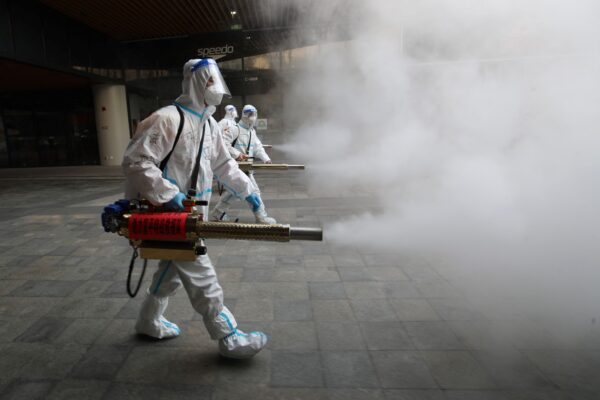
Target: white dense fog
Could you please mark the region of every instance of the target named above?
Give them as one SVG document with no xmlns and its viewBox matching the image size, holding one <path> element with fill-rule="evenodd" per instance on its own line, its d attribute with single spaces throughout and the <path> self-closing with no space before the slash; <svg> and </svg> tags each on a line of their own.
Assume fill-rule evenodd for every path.
<svg viewBox="0 0 600 400">
<path fill-rule="evenodd" d="M 287 149 L 307 164 L 312 189 L 325 198 L 340 193 L 366 201 L 365 211 L 323 227 L 327 238 L 336 245 L 364 246 L 383 253 L 418 254 L 428 258 L 442 273 L 481 305 L 566 323 L 572 326 L 587 326 L 600 315 L 600 50 L 600 2 L 583 0 L 573 1 L 461 0 L 389 1 L 367 1 L 344 19 L 331 18 L 332 24 L 350 25 L 354 40 L 322 46 L 287 88 L 285 117 L 291 126 L 298 126 Z"/>
</svg>

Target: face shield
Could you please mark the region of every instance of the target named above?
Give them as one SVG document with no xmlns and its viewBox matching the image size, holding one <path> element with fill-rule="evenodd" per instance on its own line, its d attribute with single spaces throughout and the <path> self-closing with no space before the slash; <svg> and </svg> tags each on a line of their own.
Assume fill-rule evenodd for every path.
<svg viewBox="0 0 600 400">
<path fill-rule="evenodd" d="M 232 97 L 215 60 L 207 58 L 205 59 L 194 59 L 187 61 L 183 68 L 182 94 L 175 101 L 180 105 L 189 108 L 199 113 L 204 113 L 206 109 L 211 115 L 223 97 Z"/>
<path fill-rule="evenodd" d="M 254 106 L 250 105 L 246 105 L 243 109 L 242 114 L 242 121 L 250 127 L 253 127 L 256 122 L 257 118 L 257 110 Z"/>
<path fill-rule="evenodd" d="M 234 119 L 238 117 L 237 111 L 234 105 L 229 105 L 225 107 L 226 114 L 225 117 L 230 119 Z"/>
<path fill-rule="evenodd" d="M 215 60 L 210 58 L 197 60 L 191 67 L 191 72 L 197 79 L 205 90 L 210 87 L 213 92 L 221 95 L 222 96 L 230 98 L 231 94 Z M 210 79 L 211 84 L 208 86 Z"/>
</svg>

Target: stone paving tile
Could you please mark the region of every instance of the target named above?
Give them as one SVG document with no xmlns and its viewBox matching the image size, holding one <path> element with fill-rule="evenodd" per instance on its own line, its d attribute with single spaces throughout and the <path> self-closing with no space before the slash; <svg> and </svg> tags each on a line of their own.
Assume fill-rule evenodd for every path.
<svg viewBox="0 0 600 400">
<path fill-rule="evenodd" d="M 41 317 L 20 335 L 13 340 L 16 342 L 33 343 L 37 342 L 44 343 L 50 343 L 55 340 L 72 324 L 73 320 L 48 317 Z"/>
<path fill-rule="evenodd" d="M 363 267 L 346 267 L 344 268 L 338 268 L 338 272 L 341 280 L 345 282 L 360 282 L 369 281 L 372 279 L 372 275 L 369 270 Z"/>
<path fill-rule="evenodd" d="M 349 301 L 345 300 L 311 300 L 313 310 L 313 314 L 315 321 L 353 321 L 355 318 L 351 307 Z"/>
<path fill-rule="evenodd" d="M 81 379 L 112 380 L 132 348 L 125 346 L 112 346 L 96 345 L 89 348 L 77 365 L 73 369 L 70 374 L 71 378 Z"/>
<path fill-rule="evenodd" d="M 307 282 L 307 273 L 305 267 L 279 267 L 275 269 L 273 276 L 273 282 Z"/>
<path fill-rule="evenodd" d="M 115 380 L 119 382 L 156 384 L 175 384 L 210 385 L 215 383 L 219 357 L 216 352 L 202 352 L 195 348 L 162 348 L 155 346 L 137 346 L 130 352 L 117 374 Z"/>
<path fill-rule="evenodd" d="M 500 329 L 491 321 L 482 320 L 476 321 L 449 321 L 448 324 L 454 333 L 465 346 L 470 349 L 506 349 L 510 350 L 513 346 L 509 335 L 504 335 Z"/>
<path fill-rule="evenodd" d="M 29 318 L 7 317 L 0 317 L 0 343 L 7 342 L 12 342 L 13 340 L 24 332 L 33 324 L 40 318 L 37 317 Z"/>
<path fill-rule="evenodd" d="M 312 320 L 312 310 L 310 301 L 306 300 L 286 301 L 280 300 L 274 303 L 274 321 L 301 321 Z"/>
<path fill-rule="evenodd" d="M 420 293 L 424 296 L 430 298 L 442 298 L 463 297 L 464 295 L 455 287 L 446 281 L 425 281 L 423 282 L 416 282 L 416 285 Z"/>
<path fill-rule="evenodd" d="M 219 268 L 217 272 L 218 278 L 220 282 L 240 282 L 246 269 L 240 268 Z"/>
<path fill-rule="evenodd" d="M 277 351 L 272 351 L 271 362 L 271 386 L 298 387 L 323 387 L 325 384 L 323 367 L 320 358 L 319 352 L 299 352 Z"/>
<path fill-rule="evenodd" d="M 386 299 L 385 285 L 380 282 L 344 282 L 344 287 L 347 295 L 349 299 Z"/>
<path fill-rule="evenodd" d="M 304 255 L 304 266 L 307 268 L 325 268 L 336 267 L 332 256 L 328 254 L 314 254 L 314 248 L 311 247 L 306 249 L 307 254 Z M 326 248 L 320 247 L 326 250 Z"/>
<path fill-rule="evenodd" d="M 338 282 L 309 282 L 310 295 L 311 299 L 346 299 L 346 293 L 343 284 Z"/>
<path fill-rule="evenodd" d="M 10 280 L 6 279 L 4 280 L 0 280 L 0 296 L 6 296 L 8 295 L 17 288 L 21 286 L 28 281 L 22 280 Z M 2 279 L 1 275 L 0 279 Z"/>
<path fill-rule="evenodd" d="M 34 281 L 28 281 L 11 292 L 10 295 L 18 297 L 67 297 L 77 289 L 82 283 L 81 281 L 61 281 L 57 280 L 51 281 L 38 280 Z"/>
<path fill-rule="evenodd" d="M 64 379 L 73 367 L 87 350 L 85 346 L 71 344 L 61 345 L 52 345 L 37 343 L 11 343 L 4 346 L 0 360 L 0 374 L 3 379 L 19 378 L 29 380 L 41 380 L 46 379 L 55 380 Z"/>
<path fill-rule="evenodd" d="M 117 383 L 110 386 L 104 397 L 105 399 L 116 400 L 211 400 L 213 393 L 213 387 L 208 385 L 192 384 L 181 385 L 168 383 L 164 384 L 139 384 Z"/>
<path fill-rule="evenodd" d="M 404 322 L 404 326 L 409 336 L 416 347 L 421 350 L 456 350 L 465 349 L 465 347 L 459 340 L 447 324 L 447 323 L 440 321 L 424 321 L 422 322 Z"/>
<path fill-rule="evenodd" d="M 84 281 L 88 280 L 97 275 L 97 267 L 92 265 L 82 264 L 74 267 L 75 268 L 64 269 L 62 274 L 58 275 L 58 280 L 67 281 Z"/>
<path fill-rule="evenodd" d="M 88 319 L 77 319 L 73 320 L 66 330 L 65 330 L 53 341 L 56 343 L 66 344 L 71 343 L 83 345 L 89 345 L 95 342 L 100 336 L 104 330 L 108 327 L 112 320 L 110 319 L 103 319 L 92 318 Z"/>
<path fill-rule="evenodd" d="M 351 300 L 350 303 L 355 315 L 357 321 L 396 321 L 398 318 L 392 307 L 386 299 L 362 299 L 360 300 Z"/>
<path fill-rule="evenodd" d="M 274 321 L 274 307 L 273 300 L 269 298 L 263 298 L 261 299 L 255 299 L 243 301 L 237 301 L 233 312 L 238 321 Z"/>
<path fill-rule="evenodd" d="M 475 306 L 465 299 L 463 298 L 433 298 L 428 300 L 429 302 L 439 316 L 446 321 L 463 321 L 480 320 L 485 318 L 482 312 L 476 309 Z"/>
<path fill-rule="evenodd" d="M 47 396 L 46 400 L 77 400 L 81 399 L 92 400 L 100 400 L 104 396 L 110 385 L 110 381 L 88 380 L 67 379 L 57 383 Z"/>
<path fill-rule="evenodd" d="M 306 280 L 309 282 L 336 282 L 340 281 L 340 275 L 335 267 L 330 267 L 326 268 L 306 268 L 305 272 L 306 276 Z"/>
<path fill-rule="evenodd" d="M 517 350 L 502 349 L 495 351 L 474 351 L 472 353 L 475 358 L 487 371 L 499 387 L 515 389 L 516 388 L 528 388 L 532 389 L 536 388 L 545 389 L 553 388 L 551 383 L 541 372 L 537 366 L 530 361 L 527 357 Z"/>
<path fill-rule="evenodd" d="M 370 360 L 369 354 L 365 351 L 350 351 L 336 352 L 324 351 L 321 353 L 325 372 L 325 376 L 327 387 L 354 387 L 375 388 L 379 387 L 379 382 L 377 376 Z"/>
<path fill-rule="evenodd" d="M 216 264 L 220 267 L 244 267 L 247 263 L 247 257 L 240 255 L 223 255 L 218 258 Z"/>
<path fill-rule="evenodd" d="M 360 326 L 364 339 L 369 350 L 409 350 L 415 348 L 402 323 L 394 321 L 379 322 L 373 321 L 361 322 Z"/>
<path fill-rule="evenodd" d="M 302 351 L 317 350 L 318 346 L 315 324 L 311 321 L 300 321 L 296 322 L 274 322 L 272 325 L 268 335 L 270 340 L 269 347 L 274 350 Z"/>
<path fill-rule="evenodd" d="M 423 299 L 405 298 L 407 299 L 390 299 L 389 302 L 395 311 L 400 321 L 433 321 L 440 320 L 440 318 L 427 300 Z"/>
<path fill-rule="evenodd" d="M 13 400 L 42 400 L 47 399 L 48 394 L 52 389 L 55 383 L 51 381 L 15 381 L 4 389 L 0 394 L 2 399 Z"/>
<path fill-rule="evenodd" d="M 134 326 L 136 321 L 132 319 L 111 319 L 105 329 L 99 334 L 93 344 L 115 345 L 134 346 L 144 344 L 150 344 L 156 341 L 139 336 L 135 333 Z"/>
<path fill-rule="evenodd" d="M 444 389 L 498 389 L 491 378 L 469 352 L 465 351 L 423 351 L 421 353 L 432 375 L 440 387 Z"/>
<path fill-rule="evenodd" d="M 334 253 L 333 256 L 334 262 L 337 267 L 365 267 L 365 264 L 362 258 L 359 254 L 354 254 Z"/>
<path fill-rule="evenodd" d="M 395 281 L 408 281 L 409 278 L 403 271 L 400 267 L 372 267 L 368 269 L 368 270 L 371 275 L 371 279 L 375 281 L 382 281 L 386 282 Z"/>
<path fill-rule="evenodd" d="M 139 315 L 144 295 L 139 296 L 133 299 L 129 299 L 128 301 L 120 310 L 116 315 L 115 318 L 120 319 L 137 319 L 138 315 Z M 170 307 L 168 307 L 167 310 L 170 311 Z"/>
<path fill-rule="evenodd" d="M 295 387 L 291 388 L 285 387 L 271 387 L 260 385 L 237 384 L 233 383 L 217 386 L 212 400 L 250 399 L 273 400 L 328 400 L 327 393 L 324 389 L 320 389 L 312 387 Z"/>
<path fill-rule="evenodd" d="M 299 268 L 304 267 L 304 258 L 303 254 L 291 255 L 286 254 L 284 255 L 280 255 L 276 257 L 275 264 L 278 268 Z"/>
<path fill-rule="evenodd" d="M 51 316 L 69 318 L 113 318 L 127 302 L 127 299 L 103 298 L 90 298 L 74 299 L 70 298 L 52 309 L 47 315 Z"/>
<path fill-rule="evenodd" d="M 317 334 L 319 342 L 319 348 L 322 350 L 362 350 L 366 349 L 365 341 L 361 333 L 360 326 L 354 322 L 320 322 L 316 324 Z"/>
<path fill-rule="evenodd" d="M 507 400 L 595 400 L 598 398 L 597 393 L 575 392 L 562 391 L 558 389 L 546 389 L 544 390 L 539 389 L 535 390 L 508 390 L 503 392 Z"/>
<path fill-rule="evenodd" d="M 270 282 L 241 282 L 238 290 L 232 290 L 235 295 L 234 298 L 240 298 L 249 301 L 253 301 L 256 299 L 271 299 L 274 293 L 276 285 Z M 226 292 L 230 295 L 231 295 L 231 292 Z"/>
<path fill-rule="evenodd" d="M 385 400 L 445 400 L 444 392 L 440 390 L 430 389 L 389 389 L 383 391 L 384 397 Z"/>
<path fill-rule="evenodd" d="M 50 310 L 59 305 L 62 299 L 58 298 L 46 298 L 42 297 L 32 298 L 4 297 L 0 297 L 0 316 L 28 318 L 45 316 L 49 314 Z"/>
<path fill-rule="evenodd" d="M 6 276 L 7 279 L 25 280 L 35 280 L 39 279 L 48 280 L 60 280 L 65 271 L 59 267 L 50 266 L 30 265 L 25 266 L 11 268 L 11 270 Z"/>
<path fill-rule="evenodd" d="M 545 377 L 562 389 L 567 390 L 587 392 L 594 391 L 600 394 L 600 352 L 564 350 L 527 350 L 523 352 L 531 362 L 541 370 Z"/>
<path fill-rule="evenodd" d="M 426 389 L 438 387 L 424 361 L 419 353 L 414 351 L 373 351 L 371 355 L 383 388 L 389 388 Z"/>
<path fill-rule="evenodd" d="M 273 282 L 274 276 L 275 268 L 245 268 L 243 274 L 242 278 L 241 280 L 245 282 Z"/>
<path fill-rule="evenodd" d="M 258 255 L 248 255 L 246 249 L 243 254 L 244 260 L 241 266 L 248 268 L 273 268 L 278 266 L 276 262 L 276 257 L 272 255 L 266 255 L 262 254 Z M 220 257 L 226 257 L 225 255 Z"/>
<path fill-rule="evenodd" d="M 362 255 L 365 262 L 368 267 L 395 267 L 399 266 L 400 261 L 398 255 L 396 254 L 375 253 L 369 254 L 367 253 Z"/>
<path fill-rule="evenodd" d="M 270 383 L 271 369 L 271 354 L 269 350 L 265 349 L 251 359 L 240 360 L 236 360 L 220 357 L 217 363 L 217 384 L 222 385 L 229 385 L 233 383 L 237 385 L 243 384 L 266 385 Z"/>
<path fill-rule="evenodd" d="M 310 296 L 309 297 L 308 282 L 278 282 L 273 288 L 273 295 L 274 301 L 296 301 L 309 300 Z"/>
<path fill-rule="evenodd" d="M 407 276 L 413 281 L 419 282 L 420 281 L 438 281 L 442 279 L 442 276 L 432 268 L 429 266 L 423 265 L 419 266 L 411 265 L 402 265 L 402 269 Z"/>
<path fill-rule="evenodd" d="M 462 390 L 448 390 L 444 392 L 447 400 L 508 400 L 506 393 L 501 392 L 497 390 L 493 391 L 473 390 L 468 391 Z"/>
</svg>

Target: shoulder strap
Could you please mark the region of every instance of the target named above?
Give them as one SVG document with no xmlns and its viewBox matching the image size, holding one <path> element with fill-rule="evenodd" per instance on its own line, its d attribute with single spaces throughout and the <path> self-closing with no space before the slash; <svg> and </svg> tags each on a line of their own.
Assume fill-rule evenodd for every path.
<svg viewBox="0 0 600 400">
<path fill-rule="evenodd" d="M 190 187 L 188 191 L 188 196 L 195 196 L 197 193 L 197 184 L 199 172 L 200 161 L 202 156 L 203 150 L 203 144 L 205 136 L 206 120 L 203 125 L 202 134 L 199 149 L 191 179 L 190 183 Z M 211 125 L 211 130 L 212 128 L 209 118 L 209 125 Z"/>
<path fill-rule="evenodd" d="M 167 164 L 178 142 L 183 129 L 184 123 L 184 116 L 182 110 L 178 107 L 180 106 L 175 105 L 176 108 L 180 117 L 180 120 L 176 137 L 172 148 L 167 155 L 161 162 L 159 167 L 161 171 L 163 171 Z"/>
<path fill-rule="evenodd" d="M 238 138 L 239 140 L 240 129 L 239 131 L 239 126 L 238 124 L 234 125 L 238 128 L 237 131 L 238 131 L 238 135 L 233 141 L 231 144 L 231 147 L 235 147 L 235 143 L 236 145 Z"/>
<path fill-rule="evenodd" d="M 247 155 L 250 156 L 250 150 L 252 138 L 252 132 L 253 128 L 250 128 L 249 131 L 249 138 L 247 147 L 246 152 Z"/>
</svg>

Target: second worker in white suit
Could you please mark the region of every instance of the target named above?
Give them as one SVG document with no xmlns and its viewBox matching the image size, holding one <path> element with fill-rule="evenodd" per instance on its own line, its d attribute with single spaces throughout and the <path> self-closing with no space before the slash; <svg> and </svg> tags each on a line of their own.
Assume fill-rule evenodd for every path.
<svg viewBox="0 0 600 400">
<path fill-rule="evenodd" d="M 236 118 L 238 118 L 238 115 L 236 107 L 232 105 L 226 105 L 225 108 L 225 115 L 223 119 L 218 122 L 222 132 L 224 132 L 224 136 L 227 136 L 229 130 L 237 126 Z"/>
<path fill-rule="evenodd" d="M 229 145 L 229 152 L 232 157 L 238 161 L 244 161 L 249 158 L 254 159 L 258 158 L 265 163 L 270 164 L 271 160 L 256 133 L 255 126 L 257 118 L 257 109 L 252 105 L 247 105 L 243 107 L 241 119 L 237 125 L 230 127 L 227 131 L 223 131 L 223 139 Z M 225 191 L 221 197 L 220 200 L 211 213 L 211 220 L 216 221 L 226 221 L 230 219 L 226 214 L 236 197 L 228 191 Z M 260 207 L 254 211 L 255 218 L 257 223 L 270 224 L 276 223 L 275 219 L 268 216 L 263 203 L 261 203 Z M 260 197 L 260 190 L 251 171 L 248 175 L 255 189 L 255 191 Z"/>
</svg>

